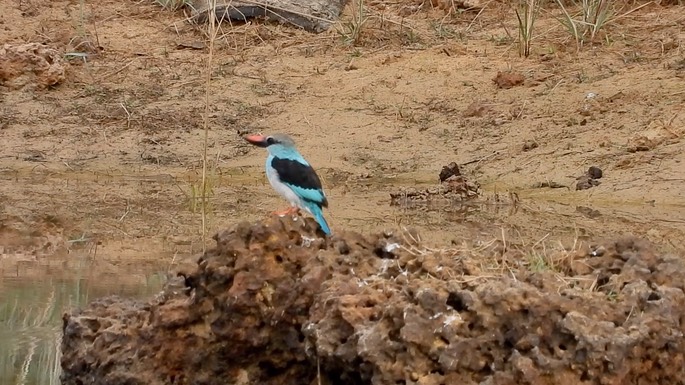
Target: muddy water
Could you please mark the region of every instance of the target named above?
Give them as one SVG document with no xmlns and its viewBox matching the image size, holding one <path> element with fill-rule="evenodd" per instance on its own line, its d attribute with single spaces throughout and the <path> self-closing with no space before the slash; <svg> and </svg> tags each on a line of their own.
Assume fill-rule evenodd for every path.
<svg viewBox="0 0 685 385">
<path fill-rule="evenodd" d="M 130 286 L 120 284 L 115 280 L 103 282 L 87 278 L 87 270 L 63 270 L 54 275 L 46 271 L 40 280 L 30 279 L 22 275 L 21 267 L 17 276 L 9 277 L 5 271 L 0 286 L 0 384 L 59 384 L 60 365 L 61 319 L 63 311 L 81 306 L 96 298 L 113 294 L 130 297 L 146 297 L 158 291 L 161 286 L 161 277 L 150 271 L 148 282 Z"/>
<path fill-rule="evenodd" d="M 137 174 L 77 172 L 50 172 L 38 169 L 6 171 L 0 175 L 0 193 L 2 214 L 0 262 L 0 384 L 58 384 L 61 317 L 63 312 L 110 294 L 143 298 L 155 293 L 178 265 L 191 262 L 202 249 L 198 174 Z M 518 247 L 581 247 L 596 238 L 631 233 L 642 234 L 668 250 L 683 249 L 685 210 L 678 206 L 651 206 L 642 202 L 620 203 L 601 196 L 592 198 L 570 191 L 546 190 L 518 190 L 516 200 L 502 186 L 484 185 L 485 199 L 459 206 L 439 202 L 408 207 L 390 207 L 389 193 L 405 186 L 429 187 L 432 179 L 414 175 L 380 179 L 339 178 L 331 173 L 326 178 L 331 205 L 328 217 L 333 228 L 370 232 L 387 229 L 398 231 L 407 227 L 415 227 L 426 245 L 436 247 L 464 247 L 464 241 L 485 243 L 495 241 Z M 209 235 L 239 220 L 256 220 L 283 206 L 283 202 L 274 195 L 258 168 L 210 174 L 207 226 Z"/>
</svg>

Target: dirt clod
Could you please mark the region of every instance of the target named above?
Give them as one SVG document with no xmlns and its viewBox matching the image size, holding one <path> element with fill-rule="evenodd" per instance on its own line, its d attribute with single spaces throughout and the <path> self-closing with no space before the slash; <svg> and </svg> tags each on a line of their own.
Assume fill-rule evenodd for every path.
<svg viewBox="0 0 685 385">
<path fill-rule="evenodd" d="M 685 263 L 681 257 L 656 254 L 646 242 L 630 237 L 600 244 L 591 251 L 572 254 L 556 268 L 529 270 L 523 266 L 494 274 L 483 271 L 490 256 L 473 256 L 463 251 L 410 252 L 389 233 L 365 236 L 345 231 L 326 241 L 315 236 L 313 220 L 271 218 L 261 223 L 241 223 L 216 235 L 217 246 L 202 256 L 183 281 L 191 293 L 161 296 L 144 304 L 114 297 L 98 300 L 83 309 L 64 316 L 62 351 L 63 384 L 201 384 L 251 383 L 270 384 L 321 383 L 388 384 L 575 384 L 682 383 L 685 346 L 683 319 L 685 315 Z"/>
<path fill-rule="evenodd" d="M 533 149 L 538 148 L 539 144 L 534 140 L 527 140 L 523 145 L 522 149 L 524 152 L 529 151 Z"/>
<path fill-rule="evenodd" d="M 33 85 L 38 88 L 43 88 L 56 85 L 65 80 L 65 64 L 61 56 L 56 50 L 39 43 L 28 43 L 26 44 L 17 45 L 5 44 L 0 49 L 0 85 L 13 89 L 20 89 L 24 87 Z"/>
<path fill-rule="evenodd" d="M 503 89 L 508 89 L 517 86 L 524 84 L 525 79 L 524 75 L 519 72 L 510 72 L 512 71 L 503 72 L 499 71 L 493 80 L 497 87 Z"/>
</svg>

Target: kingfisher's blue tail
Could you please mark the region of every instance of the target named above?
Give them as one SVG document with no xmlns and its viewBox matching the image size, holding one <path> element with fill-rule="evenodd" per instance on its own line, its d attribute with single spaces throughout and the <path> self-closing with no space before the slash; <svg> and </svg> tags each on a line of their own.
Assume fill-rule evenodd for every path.
<svg viewBox="0 0 685 385">
<path fill-rule="evenodd" d="M 311 202 L 308 206 L 308 207 L 315 219 L 320 226 L 323 231 L 326 235 L 330 235 L 331 231 L 323 215 L 322 209 L 317 205 L 312 203 Z"/>
</svg>

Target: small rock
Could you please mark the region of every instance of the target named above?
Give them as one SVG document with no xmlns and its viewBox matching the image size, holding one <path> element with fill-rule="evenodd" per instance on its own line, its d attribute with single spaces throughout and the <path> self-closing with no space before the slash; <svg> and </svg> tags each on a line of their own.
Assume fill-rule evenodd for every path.
<svg viewBox="0 0 685 385">
<path fill-rule="evenodd" d="M 598 167 L 594 166 L 589 167 L 589 168 L 587 173 L 590 178 L 597 179 L 601 179 L 603 175 L 603 171 Z"/>
<path fill-rule="evenodd" d="M 461 174 L 460 170 L 456 162 L 452 162 L 447 165 L 442 167 L 442 169 L 439 175 L 440 182 L 443 182 L 452 176 L 460 176 Z"/>
</svg>

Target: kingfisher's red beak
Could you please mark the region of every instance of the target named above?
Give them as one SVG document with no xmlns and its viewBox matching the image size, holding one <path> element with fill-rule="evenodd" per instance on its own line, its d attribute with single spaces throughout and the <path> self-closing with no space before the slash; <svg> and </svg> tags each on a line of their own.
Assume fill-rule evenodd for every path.
<svg viewBox="0 0 685 385">
<path fill-rule="evenodd" d="M 244 137 L 245 140 L 254 145 L 260 147 L 267 147 L 267 141 L 265 136 L 257 134 L 252 134 L 254 135 L 248 135 Z"/>
</svg>

